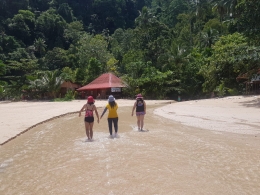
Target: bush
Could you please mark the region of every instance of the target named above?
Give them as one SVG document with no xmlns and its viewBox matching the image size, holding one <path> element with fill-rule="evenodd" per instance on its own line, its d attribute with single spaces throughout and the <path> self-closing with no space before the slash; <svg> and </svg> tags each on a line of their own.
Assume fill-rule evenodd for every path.
<svg viewBox="0 0 260 195">
<path fill-rule="evenodd" d="M 226 93 L 227 88 L 225 87 L 223 82 L 222 81 L 220 85 L 216 87 L 215 93 L 220 97 L 224 97 L 224 96 Z"/>
<path fill-rule="evenodd" d="M 75 99 L 74 94 L 75 93 L 71 90 L 68 90 L 70 91 L 66 91 L 68 92 L 66 93 L 64 98 L 56 98 L 53 100 L 57 102 L 58 101 L 71 101 Z"/>
<path fill-rule="evenodd" d="M 228 89 L 228 93 L 232 96 L 235 96 L 239 94 L 239 91 L 235 88 L 231 89 Z"/>
</svg>

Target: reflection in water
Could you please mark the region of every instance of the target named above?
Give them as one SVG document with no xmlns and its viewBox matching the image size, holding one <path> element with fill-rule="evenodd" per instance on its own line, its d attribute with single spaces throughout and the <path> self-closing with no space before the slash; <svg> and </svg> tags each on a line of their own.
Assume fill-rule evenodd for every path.
<svg viewBox="0 0 260 195">
<path fill-rule="evenodd" d="M 152 114 L 153 108 L 148 108 L 148 114 L 145 119 L 145 128 L 150 130 L 146 132 L 138 132 L 136 126 L 136 118 L 131 116 L 131 107 L 124 107 L 119 109 L 119 138 L 110 139 L 108 131 L 107 122 L 104 117 L 99 124 L 95 123 L 94 128 L 94 141 L 86 142 L 83 120 L 76 115 L 69 115 L 38 126 L 1 147 L 0 164 L 0 194 L 8 195 L 27 194 L 40 195 L 53 194 L 57 195 L 86 194 L 190 194 L 233 194 L 258 194 L 260 189 L 260 141 L 258 137 L 215 132 L 186 127 L 172 121 L 164 119 Z"/>
</svg>

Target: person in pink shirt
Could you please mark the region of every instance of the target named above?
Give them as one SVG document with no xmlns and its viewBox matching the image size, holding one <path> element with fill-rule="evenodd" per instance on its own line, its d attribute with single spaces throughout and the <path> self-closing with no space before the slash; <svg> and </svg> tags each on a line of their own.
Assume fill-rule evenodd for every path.
<svg viewBox="0 0 260 195">
<path fill-rule="evenodd" d="M 97 111 L 96 106 L 95 107 L 94 102 L 95 102 L 92 96 L 88 96 L 87 100 L 87 104 L 83 105 L 83 106 L 79 112 L 79 117 L 81 116 L 81 112 L 84 111 L 85 111 L 85 116 L 84 120 L 85 124 L 86 134 L 88 138 L 88 141 L 91 141 L 93 137 L 93 133 L 94 117 L 93 113 L 94 111 L 97 117 L 97 121 L 99 124 L 99 115 Z"/>
</svg>

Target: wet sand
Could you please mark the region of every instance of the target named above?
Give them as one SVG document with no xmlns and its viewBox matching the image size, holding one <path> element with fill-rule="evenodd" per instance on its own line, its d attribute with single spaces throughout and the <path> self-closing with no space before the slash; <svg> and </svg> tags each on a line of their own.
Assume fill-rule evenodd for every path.
<svg viewBox="0 0 260 195">
<path fill-rule="evenodd" d="M 186 194 L 190 195 L 213 194 L 242 194 L 259 194 L 260 186 L 260 137 L 258 132 L 247 134 L 213 130 L 184 125 L 184 121 L 176 122 L 170 118 L 159 117 L 158 112 L 162 114 L 161 109 L 167 111 L 187 102 L 165 105 L 149 105 L 145 119 L 145 128 L 149 132 L 138 132 L 135 117 L 131 117 L 131 107 L 126 106 L 119 109 L 119 138 L 109 139 L 109 135 L 106 118 L 101 119 L 100 123 L 94 125 L 94 142 L 86 142 L 86 136 L 84 130 L 83 118 L 73 113 L 41 124 L 1 146 L 0 165 L 0 194 L 33 194 L 37 195 L 54 194 L 128 194 Z M 103 108 L 98 108 L 100 114 Z"/>
</svg>

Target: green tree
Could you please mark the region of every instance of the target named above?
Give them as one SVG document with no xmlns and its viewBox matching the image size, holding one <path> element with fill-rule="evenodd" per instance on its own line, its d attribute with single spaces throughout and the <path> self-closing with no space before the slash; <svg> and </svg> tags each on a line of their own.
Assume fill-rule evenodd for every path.
<svg viewBox="0 0 260 195">
<path fill-rule="evenodd" d="M 74 21 L 75 19 L 73 12 L 73 11 L 69 5 L 68 3 L 62 3 L 61 5 L 60 3 L 58 10 L 57 10 L 60 16 L 61 15 L 65 21 L 69 23 Z"/>
<path fill-rule="evenodd" d="M 0 50 L 1 54 L 9 55 L 7 54 L 10 53 L 18 49 L 19 48 L 21 48 L 21 44 L 14 38 L 16 37 L 5 35 L 7 34 L 2 34 L 4 35 L 0 36 Z"/>
<path fill-rule="evenodd" d="M 61 77 L 64 81 L 68 81 L 75 82 L 75 71 L 74 71 L 69 67 L 64 67 L 62 70 L 60 77 L 61 75 Z"/>
<path fill-rule="evenodd" d="M 220 22 L 222 23 L 224 19 L 225 15 L 226 17 L 227 11 L 226 3 L 225 1 L 227 0 L 217 0 L 219 1 L 215 1 L 213 6 L 213 10 L 217 12 L 219 14 L 220 18 Z"/>
<path fill-rule="evenodd" d="M 45 53 L 47 46 L 45 43 L 45 40 L 41 38 L 39 38 L 35 40 L 34 43 L 35 50 L 40 56 L 40 57 Z"/>
<path fill-rule="evenodd" d="M 219 33 L 222 32 L 222 34 L 227 34 L 228 32 L 228 30 L 227 25 L 225 25 L 218 20 L 217 18 L 213 18 L 213 19 L 208 20 L 205 24 L 203 28 L 203 32 L 210 30 L 210 29 L 218 31 Z"/>
<path fill-rule="evenodd" d="M 57 69 L 61 70 L 63 68 L 67 66 L 70 67 L 70 64 L 69 59 L 67 53 L 68 53 L 67 50 L 65 50 L 61 48 L 56 47 L 52 50 L 49 50 L 46 54 L 44 58 L 44 63 L 46 67 L 48 67 L 49 70 L 53 70 Z"/>
<path fill-rule="evenodd" d="M 95 58 L 99 63 L 101 67 L 101 71 L 104 71 L 106 66 L 107 61 L 112 57 L 111 53 L 108 50 L 108 44 L 104 39 L 103 37 L 99 35 L 95 36 L 87 35 L 89 34 L 84 34 L 82 38 L 80 39 L 78 49 L 79 65 L 86 68 L 91 58 Z"/>
<path fill-rule="evenodd" d="M 237 24 L 238 23 L 240 27 L 240 31 L 241 31 L 247 36 L 250 38 L 250 41 L 252 45 L 260 45 L 260 35 L 259 33 L 260 25 L 258 21 L 260 20 L 260 14 L 259 16 L 260 8 L 260 1 L 254 0 L 241 0 L 241 1 L 238 5 L 237 9 L 240 14 L 237 20 Z"/>
<path fill-rule="evenodd" d="M 190 5 L 190 3 L 187 4 L 187 2 L 183 0 L 163 0 L 165 1 L 159 0 L 154 0 L 152 4 L 152 9 L 153 11 L 160 21 L 164 23 L 171 28 L 173 28 L 178 22 L 177 16 L 185 12 L 188 12 L 188 8 Z"/>
<path fill-rule="evenodd" d="M 87 83 L 86 81 L 87 79 L 87 71 L 85 67 L 80 67 L 76 69 L 75 72 L 75 82 L 78 83 L 82 84 L 83 85 Z"/>
<path fill-rule="evenodd" d="M 33 59 L 27 59 L 23 58 L 18 61 L 14 60 L 11 60 L 7 61 L 7 70 L 14 76 L 24 76 L 31 73 L 36 70 L 38 69 L 38 65 L 37 60 Z"/>
<path fill-rule="evenodd" d="M 70 89 L 72 89 L 71 82 L 75 82 L 76 77 L 75 70 L 74 72 L 71 68 L 67 67 L 64 67 L 62 70 L 62 71 L 60 75 L 60 76 L 64 82 L 65 81 L 68 82 L 67 87 L 66 85 L 67 89 L 66 88 L 67 94 Z"/>
<path fill-rule="evenodd" d="M 18 76 L 23 77 L 28 74 L 32 73 L 33 71 L 37 70 L 38 67 L 38 63 L 33 54 L 29 52 L 24 48 L 18 48 L 18 49 L 8 54 L 8 60 L 6 60 L 7 74 L 9 76 L 17 77 Z"/>
<path fill-rule="evenodd" d="M 164 54 L 166 50 L 169 45 L 171 36 L 170 31 L 170 29 L 165 25 L 157 20 L 148 9 L 145 6 L 136 21 L 137 26 L 134 31 L 135 38 L 134 42 L 135 44 L 135 48 L 131 48 L 137 50 L 142 50 L 144 55 L 144 61 L 151 61 L 153 66 L 161 70 L 161 65 L 157 61 L 160 56 Z"/>
<path fill-rule="evenodd" d="M 55 71 L 47 71 L 40 73 L 42 74 L 40 79 L 37 79 L 31 82 L 30 81 L 31 87 L 32 88 L 33 88 L 43 91 L 41 92 L 45 92 L 49 93 L 50 97 L 54 98 L 58 97 L 57 96 L 58 91 L 59 93 L 60 87 L 63 81 L 58 70 L 53 70 Z"/>
<path fill-rule="evenodd" d="M 140 50 L 130 50 L 124 55 L 123 59 L 122 64 L 124 64 L 126 72 L 134 78 L 138 78 L 142 75 L 143 71 L 146 66 L 146 64 L 144 60 L 144 55 L 142 51 Z"/>
<path fill-rule="evenodd" d="M 36 33 L 37 33 L 39 37 L 41 37 L 46 41 L 46 45 L 47 45 L 49 49 L 51 49 L 55 47 L 63 47 L 64 45 L 64 41 L 63 36 L 65 28 L 66 30 L 67 25 L 66 21 L 58 14 L 57 13 L 55 9 L 52 8 L 42 13 L 41 14 L 37 19 L 36 22 Z"/>
<path fill-rule="evenodd" d="M 84 28 L 82 22 L 76 21 L 74 22 L 69 23 L 67 27 L 64 31 L 64 37 L 68 43 L 69 41 L 70 45 L 71 43 L 76 44 L 80 39 L 82 37 L 84 33 Z"/>
<path fill-rule="evenodd" d="M 153 23 L 155 19 L 153 14 L 151 13 L 147 7 L 143 7 L 142 11 L 140 13 L 139 11 L 139 16 L 137 17 L 135 21 L 136 25 L 144 29 L 145 30 L 150 27 L 152 23 Z"/>
<path fill-rule="evenodd" d="M 114 58 L 110 58 L 112 59 L 109 59 L 107 63 L 105 72 L 111 72 L 115 74 L 115 75 L 119 75 L 118 68 L 118 63 L 119 61 Z"/>
<path fill-rule="evenodd" d="M 111 44 L 111 51 L 113 55 L 118 61 L 119 70 L 121 73 L 125 73 L 125 64 L 121 61 L 123 61 L 123 57 L 127 52 L 133 48 L 135 48 L 134 39 L 134 33 L 132 29 L 124 30 L 120 28 L 121 29 L 117 29 L 111 37 L 112 37 Z"/>
<path fill-rule="evenodd" d="M 206 61 L 208 56 L 205 55 L 205 53 L 201 53 L 199 49 L 198 48 L 194 48 L 188 56 L 186 56 L 186 61 L 185 65 L 182 66 L 182 73 L 180 78 L 180 87 L 179 91 L 181 92 L 182 96 L 185 96 L 194 99 L 201 97 L 202 94 L 203 96 L 202 87 L 203 82 L 204 84 L 204 79 L 200 73 L 199 75 L 199 71 L 202 69 L 200 68 L 208 62 Z"/>
<path fill-rule="evenodd" d="M 6 66 L 0 59 L 0 75 L 4 75 L 6 72 Z"/>
<path fill-rule="evenodd" d="M 211 92 L 215 90 L 220 84 L 227 88 L 234 88 L 238 87 L 238 83 L 236 82 L 236 78 L 239 74 L 238 68 L 235 68 L 236 64 L 236 59 L 243 56 L 236 51 L 241 49 L 239 49 L 247 46 L 246 38 L 238 33 L 234 34 L 220 37 L 219 41 L 217 41 L 213 47 L 212 56 L 207 59 L 207 63 L 203 66 L 202 66 L 200 71 L 206 81 L 203 84 L 203 90 L 206 92 Z"/>
<path fill-rule="evenodd" d="M 1 0 L 0 3 L 0 16 L 5 17 L 10 17 L 16 14 L 19 10 L 23 10 L 27 9 L 28 4 L 28 0 L 11 0 L 13 1 L 5 0 Z"/>
<path fill-rule="evenodd" d="M 176 79 L 172 79 L 172 71 L 162 72 L 158 71 L 155 67 L 151 67 L 147 66 L 147 67 L 142 75 L 140 79 L 138 79 L 138 87 L 141 88 L 141 92 L 147 96 L 148 97 L 161 99 L 165 98 L 165 97 L 167 93 L 170 93 L 176 89 L 174 86 L 176 82 Z"/>
<path fill-rule="evenodd" d="M 99 61 L 95 58 L 90 58 L 87 68 L 87 73 L 88 73 L 86 77 L 87 78 L 86 83 L 88 83 L 92 81 L 98 77 L 102 72 L 101 69 L 102 71 L 102 67 Z"/>
<path fill-rule="evenodd" d="M 9 22 L 8 26 L 10 31 L 10 34 L 16 37 L 21 40 L 27 45 L 31 44 L 31 37 L 33 37 L 34 30 L 35 24 L 35 14 L 27 10 L 19 10 L 19 13 L 14 16 Z"/>
<path fill-rule="evenodd" d="M 215 41 L 217 41 L 219 34 L 219 32 L 214 29 L 208 29 L 207 31 L 203 31 L 201 34 L 201 40 L 200 40 L 202 44 L 202 46 L 206 47 L 210 47 L 209 48 L 213 45 Z"/>
</svg>

